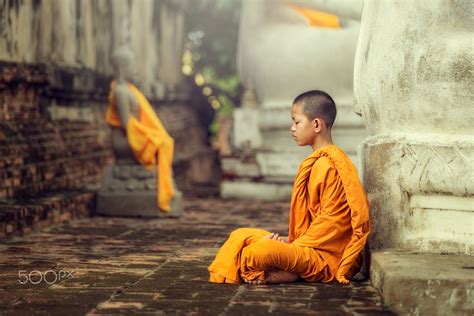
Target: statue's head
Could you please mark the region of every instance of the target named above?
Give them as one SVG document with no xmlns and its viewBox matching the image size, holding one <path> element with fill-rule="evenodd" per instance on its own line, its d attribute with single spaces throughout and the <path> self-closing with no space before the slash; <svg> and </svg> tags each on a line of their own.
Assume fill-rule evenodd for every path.
<svg viewBox="0 0 474 316">
<path fill-rule="evenodd" d="M 131 81 L 135 74 L 134 55 L 132 51 L 129 47 L 124 45 L 119 47 L 115 49 L 112 55 L 112 63 L 114 70 L 116 76 L 120 76 L 127 80 Z"/>
</svg>

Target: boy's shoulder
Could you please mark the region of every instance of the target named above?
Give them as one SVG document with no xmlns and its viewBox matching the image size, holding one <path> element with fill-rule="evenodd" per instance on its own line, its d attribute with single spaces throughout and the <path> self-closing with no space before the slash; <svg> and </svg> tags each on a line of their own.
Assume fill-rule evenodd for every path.
<svg viewBox="0 0 474 316">
<path fill-rule="evenodd" d="M 349 166 L 353 166 L 352 161 L 345 151 L 344 151 L 339 147 L 335 145 L 331 145 L 321 149 L 321 153 L 314 163 L 313 169 L 325 170 L 323 169 L 335 169 L 337 170 L 336 166 L 342 167 Z"/>
<path fill-rule="evenodd" d="M 329 158 L 325 156 L 320 156 L 314 163 L 311 169 L 309 177 L 308 186 L 309 190 L 312 191 L 316 189 L 320 185 L 330 182 L 337 181 L 339 177 L 338 173 L 333 161 Z"/>
<path fill-rule="evenodd" d="M 337 171 L 333 161 L 329 158 L 325 156 L 320 156 L 314 163 L 311 169 L 310 174 L 310 183 L 317 183 L 326 181 L 327 177 L 330 176 L 331 178 L 338 177 Z"/>
<path fill-rule="evenodd" d="M 328 157 L 326 156 L 319 156 L 321 157 L 317 158 L 313 165 L 312 170 L 312 171 L 316 171 L 319 172 L 323 170 L 335 168 L 334 162 Z"/>
</svg>

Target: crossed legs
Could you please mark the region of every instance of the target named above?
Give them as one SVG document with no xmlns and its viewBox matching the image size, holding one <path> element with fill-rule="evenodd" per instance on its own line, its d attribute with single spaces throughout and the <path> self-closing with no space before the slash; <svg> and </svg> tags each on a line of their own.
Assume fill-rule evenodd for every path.
<svg viewBox="0 0 474 316">
<path fill-rule="evenodd" d="M 246 283 L 255 284 L 272 284 L 289 283 L 297 281 L 300 274 L 305 272 L 308 263 L 304 256 L 300 252 L 301 248 L 290 244 L 274 240 L 266 239 L 261 239 L 250 244 L 242 250 L 240 272 L 241 270 L 241 277 Z"/>
</svg>

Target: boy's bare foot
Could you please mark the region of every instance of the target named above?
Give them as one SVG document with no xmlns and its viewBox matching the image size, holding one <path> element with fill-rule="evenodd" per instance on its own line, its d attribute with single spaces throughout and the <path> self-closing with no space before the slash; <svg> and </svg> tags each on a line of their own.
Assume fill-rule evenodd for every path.
<svg viewBox="0 0 474 316">
<path fill-rule="evenodd" d="M 266 274 L 266 278 L 265 280 L 266 284 L 273 284 L 290 283 L 295 282 L 298 280 L 299 276 L 296 274 L 287 271 L 281 270 L 271 270 L 273 271 L 268 271 Z"/>
<path fill-rule="evenodd" d="M 243 278 L 244 282 L 248 284 L 252 284 L 259 285 L 266 284 L 265 281 L 257 280 L 248 280 Z"/>
<path fill-rule="evenodd" d="M 267 271 L 266 273 L 266 277 L 264 281 L 258 280 L 247 280 L 243 278 L 243 279 L 245 283 L 258 285 L 265 284 L 273 284 L 290 283 L 294 282 L 298 280 L 299 276 L 293 273 L 281 270 L 273 270 L 271 271 Z"/>
<path fill-rule="evenodd" d="M 336 279 L 340 284 L 345 285 L 349 285 L 350 283 L 350 281 L 343 276 L 336 276 Z"/>
</svg>

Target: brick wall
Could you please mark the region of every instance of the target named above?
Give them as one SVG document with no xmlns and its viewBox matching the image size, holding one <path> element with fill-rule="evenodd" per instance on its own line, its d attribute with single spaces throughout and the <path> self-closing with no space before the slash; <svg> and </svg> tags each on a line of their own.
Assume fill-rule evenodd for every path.
<svg viewBox="0 0 474 316">
<path fill-rule="evenodd" d="M 104 131 L 104 125 L 96 117 L 102 116 L 103 109 L 89 109 L 89 116 L 67 118 L 67 113 L 81 113 L 79 102 L 64 108 L 57 105 L 58 99 L 51 96 L 61 95 L 59 87 L 52 87 L 46 67 L 9 63 L 0 63 L 0 70 L 0 239 L 11 236 L 21 235 L 35 227 L 40 227 L 77 217 L 91 214 L 94 208 L 94 186 L 99 185 L 105 165 L 112 162 L 111 145 Z M 105 100 L 104 89 L 101 94 Z M 67 89 L 62 89 L 66 96 Z M 78 99 L 76 93 L 72 98 Z M 61 109 L 65 117 L 61 117 Z"/>
<path fill-rule="evenodd" d="M 110 131 L 104 120 L 110 79 L 84 69 L 64 68 L 48 68 L 43 66 L 12 63 L 0 63 L 0 240 L 12 236 L 21 235 L 36 227 L 41 227 L 78 217 L 92 215 L 95 208 L 95 193 L 100 186 L 105 166 L 113 162 Z M 158 115 L 170 134 L 175 140 L 174 174 L 178 187 L 186 194 L 216 194 L 219 179 L 217 157 L 208 144 L 206 128 L 200 125 L 197 114 L 185 100 L 151 101 L 156 107 Z"/>
</svg>

